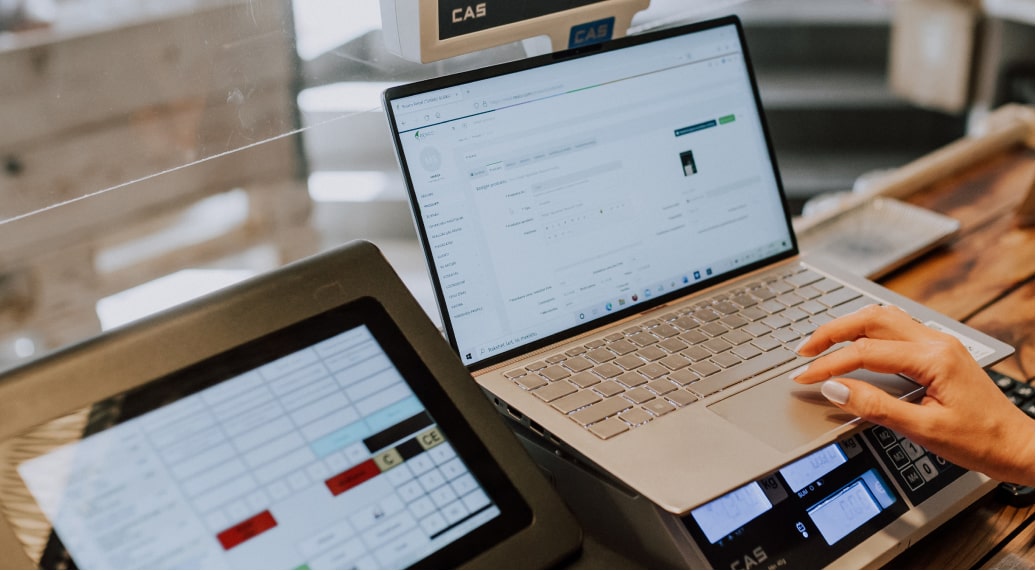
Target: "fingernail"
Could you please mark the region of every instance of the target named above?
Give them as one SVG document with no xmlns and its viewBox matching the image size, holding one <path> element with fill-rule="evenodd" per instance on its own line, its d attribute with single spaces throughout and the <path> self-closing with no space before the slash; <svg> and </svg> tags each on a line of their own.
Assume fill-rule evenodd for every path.
<svg viewBox="0 0 1036 571">
<path fill-rule="evenodd" d="M 836 404 L 841 405 L 846 404 L 850 396 L 850 389 L 845 385 L 835 381 L 825 381 L 821 387 L 821 393 L 830 401 Z"/>
<path fill-rule="evenodd" d="M 797 353 L 799 353 L 804 345 L 810 341 L 811 337 L 812 336 L 807 336 L 798 344 L 794 350 Z"/>
<path fill-rule="evenodd" d="M 809 368 L 809 365 L 804 365 L 792 371 L 788 376 L 793 380 L 797 379 L 801 375 Z"/>
</svg>

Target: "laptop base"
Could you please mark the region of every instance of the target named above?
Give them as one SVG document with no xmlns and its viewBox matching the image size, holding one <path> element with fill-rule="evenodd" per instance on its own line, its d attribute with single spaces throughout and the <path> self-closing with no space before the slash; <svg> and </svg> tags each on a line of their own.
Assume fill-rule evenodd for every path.
<svg viewBox="0 0 1036 571">
<path fill-rule="evenodd" d="M 875 568 L 883 565 L 993 489 L 996 483 L 983 476 L 946 463 L 937 466 L 943 470 L 918 481 L 900 479 L 902 474 L 911 479 L 918 465 L 939 464 L 937 459 L 921 449 L 902 450 L 906 441 L 900 440 L 884 449 L 880 439 L 892 433 L 880 427 L 862 427 L 839 443 L 843 448 L 851 441 L 863 446 L 849 458 L 856 461 L 852 470 L 870 472 L 869 466 L 881 466 L 878 477 L 896 498 L 895 504 L 839 539 L 827 533 L 833 542 L 821 541 L 814 521 L 823 521 L 822 505 L 836 505 L 839 497 L 851 498 L 854 488 L 864 489 L 860 477 L 832 474 L 827 491 L 822 478 L 797 493 L 775 502 L 773 507 L 712 543 L 705 539 L 692 513 L 682 517 L 665 511 L 596 468 L 570 456 L 536 434 L 513 424 L 520 441 L 572 509 L 588 535 L 615 551 L 616 566 L 628 566 L 630 560 L 645 568 Z M 762 489 L 769 480 L 783 488 L 785 480 L 779 471 L 758 481 Z M 795 502 L 811 506 L 812 515 L 788 509 Z M 886 465 L 903 464 L 911 455 L 917 458 L 893 475 Z M 770 489 L 765 490 L 768 497 L 780 497 Z M 783 536 L 797 534 L 799 541 Z M 839 506 L 839 519 L 843 517 L 843 506 Z"/>
</svg>

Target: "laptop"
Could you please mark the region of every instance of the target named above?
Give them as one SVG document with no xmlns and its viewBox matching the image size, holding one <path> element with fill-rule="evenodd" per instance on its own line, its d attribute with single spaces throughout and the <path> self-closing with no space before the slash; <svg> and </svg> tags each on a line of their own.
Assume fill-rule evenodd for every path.
<svg viewBox="0 0 1036 571">
<path fill-rule="evenodd" d="M 5 451 L 0 501 L 0 568 L 207 568 L 228 569 L 553 567 L 580 548 L 581 531 L 561 501 L 375 246 L 359 241 L 291 265 L 0 374 L 0 447 Z"/>
<path fill-rule="evenodd" d="M 800 255 L 739 19 L 727 17 L 388 89 L 383 101 L 449 343 L 499 409 L 533 432 L 610 475 L 673 514 L 681 514 L 838 439 L 857 424 L 819 395 L 819 388 L 796 385 L 787 374 L 806 363 L 793 349 L 819 325 L 872 303 L 897 304 L 925 323 L 958 336 L 984 367 L 1012 353 L 1011 347 L 868 281 Z M 923 389 L 902 376 L 853 373 L 904 399 L 919 399 Z"/>
</svg>

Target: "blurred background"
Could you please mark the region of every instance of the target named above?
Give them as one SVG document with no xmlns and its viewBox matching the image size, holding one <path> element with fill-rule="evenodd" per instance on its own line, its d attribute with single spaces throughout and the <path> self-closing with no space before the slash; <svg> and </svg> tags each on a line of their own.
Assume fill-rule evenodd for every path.
<svg viewBox="0 0 1036 571">
<path fill-rule="evenodd" d="M 406 62 L 384 50 L 378 0 L 0 0 L 0 369 L 315 252 L 361 237 L 378 244 L 434 320 L 439 319 L 378 96 L 391 85 L 527 57 L 521 42 L 429 64 Z M 630 34 L 734 12 L 742 17 L 789 202 L 797 214 L 810 197 L 857 186 L 875 173 L 904 164 L 962 136 L 990 110 L 1006 102 L 1033 103 L 1033 3 L 1029 0 L 656 0 L 634 19 Z"/>
</svg>

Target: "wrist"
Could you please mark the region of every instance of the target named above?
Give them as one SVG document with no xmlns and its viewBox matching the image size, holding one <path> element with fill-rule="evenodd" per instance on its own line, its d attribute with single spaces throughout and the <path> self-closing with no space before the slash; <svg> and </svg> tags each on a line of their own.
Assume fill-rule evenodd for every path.
<svg viewBox="0 0 1036 571">
<path fill-rule="evenodd" d="M 1016 408 L 1010 422 L 1006 423 L 1007 433 L 1002 435 L 998 447 L 1003 455 L 996 464 L 1002 468 L 989 476 L 1005 482 L 1030 486 L 1036 486 L 1036 433 L 1032 419 Z"/>
</svg>

